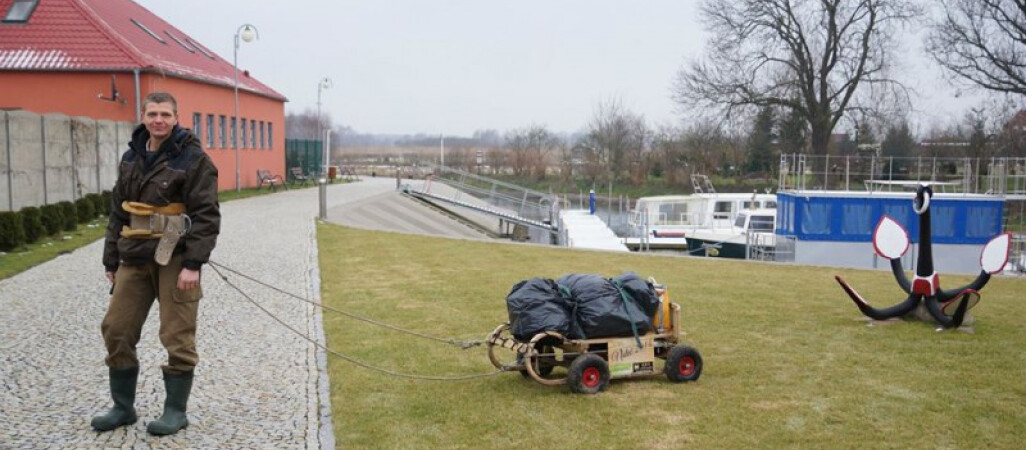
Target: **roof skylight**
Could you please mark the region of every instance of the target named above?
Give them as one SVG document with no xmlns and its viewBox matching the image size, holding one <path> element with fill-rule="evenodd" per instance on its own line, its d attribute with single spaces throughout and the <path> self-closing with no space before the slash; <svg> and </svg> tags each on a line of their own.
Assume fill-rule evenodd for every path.
<svg viewBox="0 0 1026 450">
<path fill-rule="evenodd" d="M 152 37 L 162 43 L 166 44 L 165 40 L 157 34 L 141 23 L 134 18 L 129 20 Z"/>
<path fill-rule="evenodd" d="M 195 49 L 191 46 L 184 42 L 180 39 L 174 35 L 167 31 L 165 31 L 165 34 L 184 48 L 191 53 L 195 53 Z"/>
<path fill-rule="evenodd" d="M 197 43 L 191 39 L 190 38 L 186 38 L 186 42 L 187 42 L 202 53 L 211 59 L 216 59 L 214 55 L 212 54 L 202 46 Z"/>
<path fill-rule="evenodd" d="M 2 21 L 6 23 L 22 23 L 28 21 L 38 3 L 38 0 L 15 0 Z"/>
</svg>

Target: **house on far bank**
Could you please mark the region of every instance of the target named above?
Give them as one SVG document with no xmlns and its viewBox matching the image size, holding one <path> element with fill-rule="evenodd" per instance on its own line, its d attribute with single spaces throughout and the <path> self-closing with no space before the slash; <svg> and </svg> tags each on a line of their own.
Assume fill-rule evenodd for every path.
<svg viewBox="0 0 1026 450">
<path fill-rule="evenodd" d="M 285 130 L 284 96 L 242 70 L 238 71 L 238 118 L 235 117 L 234 66 L 180 30 L 131 0 L 0 0 L 0 111 L 27 111 L 40 114 L 54 113 L 116 121 L 139 122 L 141 118 L 141 99 L 151 92 L 164 91 L 172 93 L 178 100 L 179 124 L 196 132 L 219 171 L 219 190 L 235 189 L 237 156 L 240 187 L 256 187 L 256 169 L 267 169 L 276 174 L 285 174 Z"/>
</svg>

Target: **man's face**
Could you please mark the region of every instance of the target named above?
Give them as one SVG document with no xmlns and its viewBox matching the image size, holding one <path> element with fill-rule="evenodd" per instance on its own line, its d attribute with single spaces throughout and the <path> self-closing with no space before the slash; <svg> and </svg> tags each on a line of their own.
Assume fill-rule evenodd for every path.
<svg viewBox="0 0 1026 450">
<path fill-rule="evenodd" d="M 154 103 L 146 103 L 143 119 L 144 124 L 151 137 L 157 140 L 162 140 L 167 138 L 173 128 L 177 123 L 177 117 L 172 104 L 168 102 Z"/>
</svg>

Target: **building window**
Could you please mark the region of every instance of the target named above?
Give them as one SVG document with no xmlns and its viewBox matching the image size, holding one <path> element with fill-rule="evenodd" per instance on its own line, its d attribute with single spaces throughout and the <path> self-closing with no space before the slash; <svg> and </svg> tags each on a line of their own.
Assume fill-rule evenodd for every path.
<svg viewBox="0 0 1026 450">
<path fill-rule="evenodd" d="M 230 137 L 231 143 L 233 148 L 238 148 L 237 131 L 237 124 L 236 117 L 232 116 L 230 122 L 230 130 L 231 128 Z"/>
<path fill-rule="evenodd" d="M 193 132 L 201 142 L 202 140 L 202 113 L 193 113 Z"/>
<path fill-rule="evenodd" d="M 132 23 L 133 23 L 152 37 L 162 43 L 166 45 L 166 41 L 161 37 L 140 22 L 135 19 L 130 19 Z"/>
<path fill-rule="evenodd" d="M 208 149 L 214 147 L 215 140 L 214 115 L 210 114 L 207 114 L 206 127 L 207 131 L 206 140 Z"/>
<path fill-rule="evenodd" d="M 241 118 L 240 134 L 241 134 L 241 148 L 247 148 L 247 132 L 246 134 L 247 126 L 247 118 Z"/>
<path fill-rule="evenodd" d="M 8 11 L 3 20 L 4 23 L 26 23 L 32 14 L 38 3 L 38 0 L 15 0 Z"/>
<path fill-rule="evenodd" d="M 273 148 L 273 123 L 269 122 L 267 124 L 268 148 L 269 150 Z"/>
<path fill-rule="evenodd" d="M 251 140 L 250 140 L 252 148 L 256 148 L 257 136 L 256 132 L 257 128 L 257 121 L 250 119 L 250 134 Z"/>
<path fill-rule="evenodd" d="M 260 133 L 260 139 L 259 143 L 261 149 L 265 148 L 265 132 L 264 125 L 265 125 L 264 121 L 260 121 L 259 125 Z"/>
<path fill-rule="evenodd" d="M 218 128 L 220 141 L 220 147 L 227 148 L 227 138 L 226 127 L 227 117 L 224 115 L 219 115 L 219 124 Z"/>
</svg>

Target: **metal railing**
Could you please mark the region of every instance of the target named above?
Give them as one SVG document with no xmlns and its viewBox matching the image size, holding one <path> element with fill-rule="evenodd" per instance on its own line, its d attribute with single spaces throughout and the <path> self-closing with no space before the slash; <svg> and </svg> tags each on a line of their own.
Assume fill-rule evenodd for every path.
<svg viewBox="0 0 1026 450">
<path fill-rule="evenodd" d="M 995 195 L 1016 199 L 1026 199 L 1026 158 L 967 158 L 866 156 L 837 156 L 825 155 L 817 156 L 793 153 L 781 155 L 778 176 L 778 190 L 865 190 L 869 191 L 900 190 L 912 182 L 931 182 L 939 192 Z"/>
<path fill-rule="evenodd" d="M 513 212 L 520 217 L 532 220 L 553 222 L 560 208 L 565 206 L 560 204 L 557 196 L 529 189 L 510 183 L 501 181 L 453 168 L 442 166 L 429 165 L 425 167 L 432 172 L 432 178 L 434 182 L 440 182 L 452 187 L 462 194 L 470 195 L 491 205 Z"/>
</svg>

